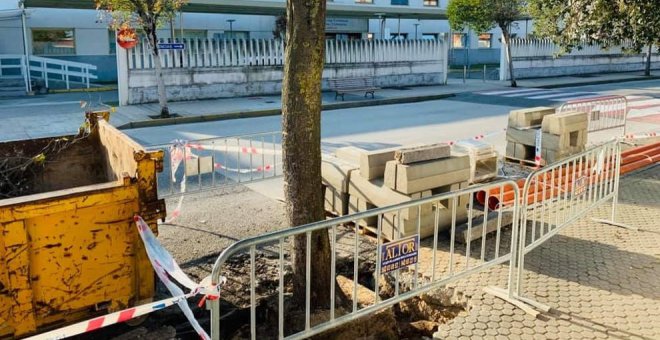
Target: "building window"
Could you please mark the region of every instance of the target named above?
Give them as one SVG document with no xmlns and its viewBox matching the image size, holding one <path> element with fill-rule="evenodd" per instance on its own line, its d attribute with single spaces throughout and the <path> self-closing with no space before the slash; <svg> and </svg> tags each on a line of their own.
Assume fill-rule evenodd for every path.
<svg viewBox="0 0 660 340">
<path fill-rule="evenodd" d="M 479 33 L 478 47 L 481 48 L 491 48 L 492 46 L 492 34 L 488 33 L 481 33 L 480 35 Z"/>
<path fill-rule="evenodd" d="M 33 50 L 33 54 L 38 55 L 76 55 L 75 46 L 74 29 L 33 29 L 32 32 Z"/>
<path fill-rule="evenodd" d="M 425 33 L 427 34 L 422 34 L 422 40 L 437 40 L 438 36 L 438 34 L 434 33 Z"/>
<path fill-rule="evenodd" d="M 465 48 L 465 36 L 467 36 L 463 33 L 453 33 L 452 36 L 452 44 L 453 48 Z"/>
<path fill-rule="evenodd" d="M 423 5 L 425 6 L 438 7 L 438 0 L 424 0 Z"/>
<path fill-rule="evenodd" d="M 373 0 L 355 0 L 356 3 L 369 4 L 373 4 Z"/>
<path fill-rule="evenodd" d="M 391 0 L 391 5 L 402 5 L 406 6 L 409 5 L 408 0 Z"/>
</svg>

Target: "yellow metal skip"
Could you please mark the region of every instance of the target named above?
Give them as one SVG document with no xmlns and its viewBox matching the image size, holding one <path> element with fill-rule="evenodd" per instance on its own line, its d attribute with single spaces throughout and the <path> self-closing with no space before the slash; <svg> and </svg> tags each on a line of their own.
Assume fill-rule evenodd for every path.
<svg viewBox="0 0 660 340">
<path fill-rule="evenodd" d="M 148 153 L 132 141 L 102 120 L 97 127 L 107 156 L 109 176 L 121 177 L 111 182 L 8 199 L 0 201 L 0 337 L 22 337 L 149 301 L 153 298 L 155 284 L 153 271 L 132 218 L 136 214 L 141 214 L 156 233 L 156 220 L 165 216 L 164 202 L 156 197 L 156 172 L 162 170 L 162 153 Z M 114 141 L 110 146 L 104 139 Z"/>
</svg>

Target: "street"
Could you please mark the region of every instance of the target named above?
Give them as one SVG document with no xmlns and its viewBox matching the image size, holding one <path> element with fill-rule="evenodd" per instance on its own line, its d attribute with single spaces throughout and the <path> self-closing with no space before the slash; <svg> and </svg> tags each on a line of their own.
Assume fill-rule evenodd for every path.
<svg viewBox="0 0 660 340">
<path fill-rule="evenodd" d="M 488 92 L 463 93 L 449 99 L 414 103 L 325 111 L 322 118 L 322 146 L 324 152 L 330 152 L 339 147 L 352 145 L 367 149 L 415 143 L 426 143 L 458 140 L 488 133 L 487 141 L 496 145 L 502 151 L 508 112 L 516 108 L 538 106 L 559 106 L 561 100 L 613 94 L 629 96 L 630 107 L 628 133 L 654 131 L 659 129 L 657 117 L 660 113 L 660 80 L 575 87 L 552 90 L 548 89 L 531 90 L 522 88 L 501 90 L 507 92 L 493 95 Z M 175 139 L 193 140 L 213 137 L 241 135 L 280 130 L 280 116 L 258 118 L 221 121 L 125 130 L 131 137 L 146 145 L 167 143 Z"/>
</svg>

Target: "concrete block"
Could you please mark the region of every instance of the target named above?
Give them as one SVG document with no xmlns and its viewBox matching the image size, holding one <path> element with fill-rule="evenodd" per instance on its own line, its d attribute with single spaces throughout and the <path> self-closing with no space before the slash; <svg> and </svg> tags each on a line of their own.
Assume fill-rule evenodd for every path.
<svg viewBox="0 0 660 340">
<path fill-rule="evenodd" d="M 527 160 L 534 159 L 535 155 L 535 147 L 517 143 L 515 142 L 507 141 L 506 156 L 512 158 L 516 159 Z"/>
<path fill-rule="evenodd" d="M 357 170 L 358 166 L 355 164 L 351 164 L 334 157 L 325 157 L 322 161 L 321 169 L 322 179 L 322 184 L 334 188 L 342 193 L 348 193 L 348 188 L 349 178 L 352 172 Z"/>
<path fill-rule="evenodd" d="M 434 144 L 416 147 L 406 148 L 395 151 L 395 159 L 401 164 L 408 164 L 432 160 L 447 158 L 451 155 L 451 148 L 449 144 L 443 143 L 437 143 L 439 144 Z"/>
<path fill-rule="evenodd" d="M 418 223 L 419 223 L 419 233 L 421 239 L 433 236 L 435 229 L 436 216 L 437 214 L 438 232 L 442 232 L 451 228 L 452 224 L 452 211 L 441 206 L 437 210 L 433 209 L 431 213 L 421 215 L 421 220 L 415 219 L 400 217 L 395 213 L 384 214 L 381 227 L 382 231 L 382 236 L 389 240 L 392 240 L 417 234 L 418 230 Z M 461 224 L 467 220 L 467 214 L 466 210 L 456 210 L 456 226 Z"/>
<path fill-rule="evenodd" d="M 369 181 L 361 176 L 350 176 L 348 192 L 350 196 L 357 196 L 378 207 L 385 207 L 425 197 L 433 195 L 430 190 L 408 195 L 400 193 L 384 186 L 382 179 Z M 418 214 L 418 208 L 402 209 L 402 216 L 406 218 L 415 218 Z M 422 205 L 422 214 L 426 213 L 432 209 L 430 204 Z"/>
<path fill-rule="evenodd" d="M 586 146 L 587 136 L 587 129 L 575 131 L 564 133 L 559 135 L 547 133 L 543 133 L 541 145 L 542 149 L 546 149 L 558 151 L 571 148 L 575 148 L 582 147 Z"/>
<path fill-rule="evenodd" d="M 537 129 L 526 129 L 508 128 L 506 134 L 506 140 L 509 142 L 513 142 L 529 146 L 535 146 L 536 140 L 536 133 Z"/>
<path fill-rule="evenodd" d="M 545 116 L 542 123 L 542 131 L 548 133 L 559 135 L 568 132 L 583 130 L 587 130 L 589 121 L 587 113 L 574 112 L 560 115 L 554 114 Z"/>
<path fill-rule="evenodd" d="M 394 147 L 396 148 L 391 148 L 365 152 L 361 154 L 360 163 L 360 175 L 366 179 L 369 180 L 380 178 L 384 175 L 386 163 L 394 159 L 395 152 L 402 147 Z"/>
<path fill-rule="evenodd" d="M 349 197 L 347 193 L 343 193 L 329 186 L 325 186 L 324 202 L 325 210 L 329 212 L 338 216 L 343 216 L 348 213 Z"/>
<path fill-rule="evenodd" d="M 358 196 L 349 196 L 348 214 L 354 214 L 359 212 L 363 212 L 377 207 L 375 206 L 364 199 Z M 375 216 L 364 219 L 360 219 L 356 221 L 360 227 L 373 227 L 377 228 L 378 216 Z"/>
<path fill-rule="evenodd" d="M 385 185 L 394 190 L 407 194 L 429 190 L 446 185 L 466 181 L 470 178 L 470 163 L 469 156 L 464 155 L 462 156 L 452 157 L 438 160 L 409 164 L 400 164 L 395 161 L 388 162 L 385 177 Z"/>
<path fill-rule="evenodd" d="M 452 184 L 437 188 L 431 191 L 434 196 L 458 191 L 464 189 L 466 189 L 469 185 L 467 181 Z M 461 195 L 458 200 L 457 209 L 464 209 L 467 207 L 469 200 L 469 195 Z M 452 208 L 453 203 L 450 199 L 446 199 L 439 202 L 442 206 L 448 209 Z"/>
<path fill-rule="evenodd" d="M 471 183 L 476 183 L 485 181 L 497 177 L 498 170 L 497 167 L 499 155 L 492 145 L 478 141 L 466 141 L 464 142 L 459 142 L 452 147 L 452 155 L 468 155 L 470 158 L 471 175 L 469 181 Z"/>
<path fill-rule="evenodd" d="M 360 163 L 361 154 L 367 152 L 366 150 L 357 147 L 351 146 L 342 147 L 335 150 L 335 156 L 340 159 L 349 163 L 359 165 Z"/>
<path fill-rule="evenodd" d="M 529 108 L 514 110 L 510 111 L 509 118 L 508 127 L 511 128 L 529 128 L 529 127 L 541 125 L 543 120 L 545 116 L 550 115 L 555 113 L 555 108 L 549 107 L 532 107 L 534 108 Z"/>
<path fill-rule="evenodd" d="M 461 243 L 465 244 L 468 239 L 471 241 L 482 238 L 484 227 L 484 216 L 482 215 L 472 220 L 471 228 L 468 229 L 467 223 L 456 227 L 456 240 Z M 492 232 L 496 232 L 498 227 L 499 213 L 497 212 L 490 212 L 486 218 L 486 235 Z M 509 212 L 502 212 L 500 227 L 510 226 L 513 222 L 513 213 Z"/>
</svg>

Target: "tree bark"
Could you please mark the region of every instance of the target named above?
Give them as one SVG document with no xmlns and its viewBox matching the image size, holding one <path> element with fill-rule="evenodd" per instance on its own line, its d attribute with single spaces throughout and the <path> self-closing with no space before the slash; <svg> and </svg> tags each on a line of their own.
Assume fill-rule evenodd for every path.
<svg viewBox="0 0 660 340">
<path fill-rule="evenodd" d="M 156 30 L 156 25 L 154 24 L 150 32 L 148 32 L 152 56 L 153 58 L 156 74 L 157 85 L 159 98 L 160 114 L 160 118 L 168 118 L 170 117 L 166 94 L 165 86 L 162 69 L 161 61 L 159 55 L 158 44 L 158 40 Z"/>
<path fill-rule="evenodd" d="M 646 58 L 646 62 L 644 75 L 647 76 L 651 76 L 651 59 L 653 48 L 653 44 L 649 44 Z"/>
<path fill-rule="evenodd" d="M 500 25 L 502 32 L 502 37 L 506 48 L 505 53 L 508 65 L 511 84 L 511 87 L 517 87 L 517 83 L 515 78 L 512 59 L 510 42 L 511 42 L 510 36 L 510 32 L 509 32 L 507 27 Z"/>
<path fill-rule="evenodd" d="M 324 63 L 326 1 L 287 0 L 287 18 L 285 60 L 282 90 L 282 114 L 284 189 L 287 221 L 292 228 L 325 219 L 321 181 L 321 82 Z M 330 248 L 328 232 L 324 230 L 312 233 L 311 252 L 311 307 L 328 307 L 330 300 L 330 289 L 332 283 L 330 276 Z M 307 243 L 306 234 L 294 238 L 293 267 L 294 299 L 299 306 L 304 306 L 306 298 L 306 251 Z"/>
</svg>

